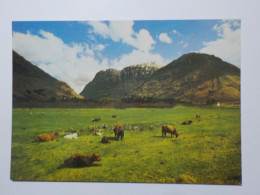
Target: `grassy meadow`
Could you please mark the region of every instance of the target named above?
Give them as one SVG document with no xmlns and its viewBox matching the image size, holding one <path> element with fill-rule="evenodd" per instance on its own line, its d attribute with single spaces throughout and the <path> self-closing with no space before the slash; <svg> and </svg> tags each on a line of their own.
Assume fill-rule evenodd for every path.
<svg viewBox="0 0 260 195">
<path fill-rule="evenodd" d="M 173 108 L 137 108 L 115 109 L 110 108 L 86 109 L 23 109 L 17 108 L 13 110 L 11 166 L 11 179 L 17 181 L 74 181 L 97 182 L 120 182 L 163 183 L 187 183 L 210 184 L 224 184 L 241 185 L 241 133 L 240 108 L 194 107 L 186 107 L 178 106 Z M 65 159 L 74 153 L 91 154 L 95 152 L 99 153 L 102 160 L 94 163 L 100 166 L 78 168 L 62 168 Z M 174 124 L 181 135 L 177 138 L 171 138 L 170 134 L 162 138 L 161 124 Z M 34 142 L 36 135 L 58 131 L 61 135 L 53 141 L 47 142 Z M 124 125 L 125 130 L 124 141 L 114 139 L 113 127 L 117 122 Z M 63 135 L 78 132 L 78 139 L 65 139 Z M 101 132 L 102 136 L 93 135 L 89 130 L 94 126 Z M 104 144 L 100 142 L 103 135 L 111 139 L 111 144 Z M 193 120 L 192 125 L 180 125 L 185 120 Z M 101 118 L 100 122 L 92 122 L 93 118 Z M 195 114 L 200 114 L 201 118 L 196 118 Z M 117 115 L 116 119 L 111 117 Z"/>
</svg>

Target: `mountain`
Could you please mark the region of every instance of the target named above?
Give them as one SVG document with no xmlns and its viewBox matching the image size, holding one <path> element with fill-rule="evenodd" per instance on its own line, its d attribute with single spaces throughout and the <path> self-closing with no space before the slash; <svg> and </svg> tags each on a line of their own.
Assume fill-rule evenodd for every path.
<svg viewBox="0 0 260 195">
<path fill-rule="evenodd" d="M 123 98 L 127 96 L 130 92 L 135 90 L 139 86 L 149 79 L 154 72 L 160 68 L 159 64 L 153 63 L 143 63 L 145 64 L 140 64 L 132 66 L 127 67 L 120 71 L 115 69 L 107 69 L 106 71 L 102 71 L 98 72 L 93 80 L 89 83 L 88 83 L 80 94 L 86 98 L 102 101 L 119 101 Z"/>
<path fill-rule="evenodd" d="M 14 103 L 18 101 L 28 101 L 26 102 L 35 101 L 42 101 L 66 99 L 70 99 L 77 98 L 82 99 L 83 97 L 79 95 L 67 84 L 54 78 L 36 66 L 32 64 L 25 59 L 14 51 L 13 52 L 13 99 Z"/>
<path fill-rule="evenodd" d="M 161 68 L 157 66 L 143 65 L 131 66 L 120 71 L 113 69 L 98 72 L 95 77 L 84 89 L 80 94 L 84 96 L 96 100 L 112 100 L 117 101 L 121 100 L 128 103 L 133 102 L 146 103 L 158 102 L 177 103 L 200 104 L 209 104 L 218 102 L 235 103 L 240 103 L 240 69 L 233 65 L 223 61 L 219 58 L 212 55 L 196 53 L 190 53 L 184 55 Z"/>
<path fill-rule="evenodd" d="M 180 103 L 203 104 L 209 104 L 217 102 L 236 103 L 240 103 L 240 69 L 229 63 L 223 61 L 219 58 L 212 55 L 193 53 L 182 55 L 179 59 L 175 60 L 166 66 L 156 71 L 143 85 L 132 92 L 124 99 L 127 101 L 134 101 L 138 100 L 147 101 L 162 101 Z"/>
</svg>

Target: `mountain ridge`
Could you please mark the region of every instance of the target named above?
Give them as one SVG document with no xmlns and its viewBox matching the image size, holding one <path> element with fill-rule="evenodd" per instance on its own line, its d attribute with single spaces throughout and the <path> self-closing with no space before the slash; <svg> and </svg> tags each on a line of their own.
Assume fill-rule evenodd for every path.
<svg viewBox="0 0 260 195">
<path fill-rule="evenodd" d="M 212 55 L 196 53 L 188 53 L 162 67 L 156 63 L 146 63 L 129 66 L 121 70 L 110 68 L 106 70 L 102 70 L 97 73 L 92 81 L 87 84 L 79 95 L 66 83 L 58 80 L 31 63 L 14 51 L 13 52 L 13 99 L 14 107 L 16 102 L 23 101 L 29 103 L 30 101 L 43 102 L 50 102 L 62 100 L 74 100 L 75 104 L 80 102 L 83 104 L 87 102 L 110 102 L 133 103 L 162 103 L 175 104 L 179 103 L 186 104 L 213 104 L 217 102 L 222 102 L 240 104 L 240 69 L 229 63 L 225 62 L 221 59 Z"/>
<path fill-rule="evenodd" d="M 86 98 L 101 101 L 119 101 L 127 95 L 128 95 L 128 91 L 132 91 L 135 87 L 141 84 L 151 76 L 153 72 L 157 70 L 160 66 L 156 63 L 144 63 L 126 67 L 120 71 L 112 68 L 106 70 L 102 70 L 98 72 L 92 81 L 88 83 L 80 94 Z"/>
<path fill-rule="evenodd" d="M 93 85 L 92 91 L 88 91 L 91 85 L 87 84 L 81 95 L 98 101 L 102 100 L 107 101 L 111 100 L 116 101 L 122 101 L 128 103 L 136 102 L 139 103 L 151 103 L 158 102 L 177 103 L 200 104 L 210 104 L 218 102 L 236 103 L 240 103 L 240 69 L 229 63 L 225 62 L 221 59 L 212 55 L 196 53 L 188 53 L 160 68 L 156 68 L 147 74 L 147 77 L 143 76 L 146 73 L 139 73 L 146 70 L 141 68 L 133 75 L 130 70 L 135 68 L 135 66 L 129 66 L 120 71 L 113 69 L 117 73 L 114 82 L 105 82 L 110 80 L 111 78 L 109 74 L 105 75 L 105 80 L 99 80 L 95 77 L 90 83 L 100 83 L 97 85 Z M 101 92 L 106 88 L 105 93 Z"/>
</svg>

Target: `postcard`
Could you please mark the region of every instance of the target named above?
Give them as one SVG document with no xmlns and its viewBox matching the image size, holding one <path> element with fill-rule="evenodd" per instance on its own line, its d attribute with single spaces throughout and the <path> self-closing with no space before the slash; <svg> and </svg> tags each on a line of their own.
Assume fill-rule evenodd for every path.
<svg viewBox="0 0 260 195">
<path fill-rule="evenodd" d="M 12 21 L 13 91 L 11 165 L 11 180 L 16 181 L 56 181 L 142 183 L 199 184 L 242 185 L 241 166 L 241 125 L 240 44 L 241 22 L 238 18 L 230 20 L 152 20 L 88 21 Z"/>
</svg>

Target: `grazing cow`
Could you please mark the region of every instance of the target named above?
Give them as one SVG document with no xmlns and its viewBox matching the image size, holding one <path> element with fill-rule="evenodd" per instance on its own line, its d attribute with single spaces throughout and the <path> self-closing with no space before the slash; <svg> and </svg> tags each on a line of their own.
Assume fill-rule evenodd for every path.
<svg viewBox="0 0 260 195">
<path fill-rule="evenodd" d="M 183 124 L 180 125 L 189 125 L 194 121 L 190 120 L 187 120 L 181 123 Z"/>
<path fill-rule="evenodd" d="M 120 136 L 122 141 L 123 138 L 124 136 L 124 130 L 123 125 L 119 124 L 117 124 L 116 126 L 115 124 L 114 130 L 113 128 L 115 136 L 117 139 L 118 141 Z"/>
<path fill-rule="evenodd" d="M 118 116 L 116 115 L 112 115 L 112 118 L 116 118 Z"/>
<path fill-rule="evenodd" d="M 200 114 L 199 116 L 197 113 L 196 118 L 200 118 Z"/>
<path fill-rule="evenodd" d="M 179 135 L 177 131 L 175 126 L 169 125 L 162 125 L 162 137 L 165 136 L 166 138 L 166 133 L 170 133 L 171 134 L 171 138 L 173 134 L 174 135 L 176 136 L 176 139 Z"/>
<path fill-rule="evenodd" d="M 75 154 L 71 155 L 69 158 L 64 161 L 64 164 L 69 167 L 75 167 L 73 168 L 80 167 L 92 166 L 94 165 L 93 162 L 97 161 L 101 161 L 101 159 L 99 155 L 100 154 L 94 153 L 89 155 Z"/>
<path fill-rule="evenodd" d="M 35 139 L 35 142 L 44 142 L 51 141 L 55 140 L 58 135 L 59 137 L 59 133 L 57 132 L 55 133 L 50 133 L 42 134 L 38 135 Z"/>
<path fill-rule="evenodd" d="M 100 118 L 96 118 L 91 121 L 93 122 L 97 122 L 101 120 Z"/>
</svg>

